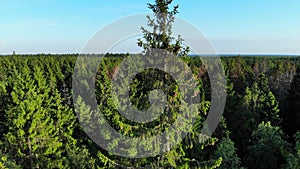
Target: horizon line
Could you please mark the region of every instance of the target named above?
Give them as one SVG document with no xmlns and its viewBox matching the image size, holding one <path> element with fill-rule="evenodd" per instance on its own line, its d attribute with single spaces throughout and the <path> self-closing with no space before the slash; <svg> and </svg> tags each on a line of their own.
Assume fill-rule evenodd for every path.
<svg viewBox="0 0 300 169">
<path fill-rule="evenodd" d="M 283 55 L 290 56 L 300 56 L 300 53 L 225 53 L 207 54 L 209 53 L 196 54 L 190 53 L 192 54 L 188 54 L 188 56 L 217 56 L 215 55 L 224 56 L 232 55 L 235 56 L 255 56 L 259 55 L 266 56 L 285 56 Z M 0 56 L 5 56 L 22 55 L 77 55 L 86 54 L 84 53 L 45 53 L 41 52 L 41 53 L 4 53 L 0 53 Z M 91 55 L 95 54 L 97 55 L 114 54 L 140 54 L 142 53 L 138 53 L 120 52 L 111 52 L 107 53 L 86 53 Z"/>
</svg>

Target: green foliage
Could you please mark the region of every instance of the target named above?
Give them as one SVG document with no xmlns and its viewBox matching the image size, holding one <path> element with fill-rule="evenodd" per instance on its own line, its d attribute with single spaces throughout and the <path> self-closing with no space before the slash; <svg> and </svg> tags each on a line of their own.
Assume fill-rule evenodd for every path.
<svg viewBox="0 0 300 169">
<path fill-rule="evenodd" d="M 293 152 L 290 153 L 287 158 L 287 164 L 285 166 L 286 169 L 296 169 L 300 168 L 300 134 L 298 131 L 295 135 L 296 144 Z"/>
<path fill-rule="evenodd" d="M 149 16 L 147 16 L 148 21 L 148 25 L 152 30 L 150 31 L 143 27 L 141 28 L 143 35 L 143 40 L 139 38 L 137 43 L 139 47 L 143 47 L 146 52 L 152 49 L 163 49 L 168 51 L 176 55 L 182 56 L 186 56 L 189 51 L 189 47 L 183 47 L 182 43 L 183 41 L 179 34 L 177 38 L 172 36 L 172 25 L 175 20 L 175 16 L 178 12 L 179 5 L 175 6 L 172 11 L 169 11 L 169 7 L 173 0 L 156 0 L 154 4 L 148 4 L 148 8 L 152 10 L 155 18 L 153 19 Z"/>
<path fill-rule="evenodd" d="M 15 160 L 12 159 L 5 154 L 3 154 L 0 150 L 0 168 L 3 169 L 10 169 L 12 168 L 17 169 L 21 169 L 21 166 L 17 165 L 15 161 Z"/>
<path fill-rule="evenodd" d="M 167 153 L 160 156 L 137 159 L 126 158 L 113 155 L 97 146 L 83 131 L 76 117 L 74 109 L 79 109 L 84 112 L 82 118 L 89 119 L 91 114 L 89 107 L 83 104 L 79 107 L 73 107 L 72 92 L 71 93 L 73 69 L 77 57 L 70 55 L 54 56 L 50 55 L 26 56 L 17 55 L 13 57 L 4 55 L 0 60 L 0 168 L 63 168 L 125 168 L 129 166 L 136 168 L 238 168 L 242 166 L 249 168 L 299 168 L 299 134 L 295 134 L 295 138 L 286 139 L 285 133 L 291 135 L 298 131 L 298 102 L 299 70 L 295 76 L 288 97 L 281 97 L 280 93 L 286 93 L 274 87 L 275 83 L 273 77 L 281 77 L 280 73 L 291 72 L 294 66 L 300 63 L 300 59 L 278 58 L 263 59 L 259 57 L 252 58 L 242 57 L 230 57 L 222 59 L 228 79 L 227 93 L 227 99 L 224 117 L 213 136 L 205 142 L 200 141 L 206 136 L 201 135 L 201 130 L 210 107 L 210 88 L 206 70 L 199 57 L 191 57 L 185 61 L 190 66 L 198 84 L 201 100 L 195 125 L 181 143 L 175 146 Z M 150 106 L 149 97 L 150 91 L 154 89 L 160 89 L 169 94 L 168 101 L 170 108 L 161 116 L 161 120 L 151 123 L 140 124 L 134 123 L 120 115 L 116 109 L 111 94 L 111 78 L 118 70 L 118 65 L 124 57 L 130 57 L 130 55 L 119 55 L 107 54 L 100 67 L 95 80 L 96 89 L 95 93 L 99 109 L 103 111 L 106 119 L 112 127 L 122 134 L 132 137 L 143 135 L 147 137 L 166 130 L 176 117 L 180 92 L 177 85 L 171 77 L 156 70 L 146 70 L 137 75 L 130 84 L 131 90 L 131 102 L 140 109 L 146 109 Z M 281 122 L 279 111 L 283 118 L 284 133 L 280 130 Z M 291 151 L 286 140 L 296 146 Z M 119 141 L 115 140 L 110 143 L 112 149 Z M 73 102 L 82 103 L 83 99 L 79 98 Z M 283 111 L 279 109 L 279 103 L 283 106 Z M 136 153 L 133 149 L 129 151 L 132 155 Z M 136 66 L 132 64 L 126 67 Z"/>
<path fill-rule="evenodd" d="M 251 145 L 248 147 L 249 153 L 247 160 L 247 166 L 250 168 L 275 169 L 280 168 L 282 164 L 286 163 L 285 162 L 285 160 L 288 150 L 288 144 L 284 139 L 282 130 L 278 127 L 276 127 L 272 126 L 270 122 L 264 123 L 266 122 L 262 122 L 258 127 L 257 130 L 253 131 L 251 141 Z"/>
<path fill-rule="evenodd" d="M 236 153 L 236 148 L 234 147 L 234 143 L 228 136 L 224 138 L 223 138 L 219 144 L 218 143 L 217 148 L 213 155 L 215 159 L 216 158 L 217 159 L 221 157 L 222 158 L 222 162 L 219 168 L 221 169 L 225 169 L 229 168 L 234 169 L 240 169 L 241 167 L 241 161 L 237 154 Z"/>
<path fill-rule="evenodd" d="M 297 71 L 290 86 L 289 94 L 288 95 L 285 99 L 283 109 L 284 111 L 282 112 L 283 122 L 284 123 L 283 126 L 285 131 L 291 136 L 293 136 L 300 128 L 300 122 L 299 124 L 300 116 L 300 68 L 297 68 Z"/>
<path fill-rule="evenodd" d="M 75 128 L 76 119 L 72 110 L 68 105 L 63 105 L 63 100 L 56 87 L 48 87 L 47 78 L 44 77 L 44 68 L 38 59 L 31 58 L 20 60 L 15 64 L 22 64 L 19 68 L 15 68 L 14 73 L 8 78 L 8 82 L 6 89 L 10 96 L 5 99 L 10 102 L 4 111 L 6 116 L 6 125 L 8 129 L 5 133 L 2 139 L 3 140 L 2 149 L 10 156 L 15 159 L 17 163 L 27 168 L 63 168 L 71 165 L 72 160 L 76 166 L 81 166 L 88 163 L 80 163 L 79 159 L 85 159 L 90 156 L 87 152 L 83 154 L 85 149 L 77 148 L 79 142 L 73 136 L 73 132 Z M 78 160 L 75 161 L 76 156 L 78 156 Z"/>
<path fill-rule="evenodd" d="M 245 94 L 242 100 L 236 100 L 240 96 L 230 96 L 230 98 L 234 102 L 229 104 L 235 104 L 236 108 L 231 106 L 234 110 L 230 110 L 226 109 L 226 111 L 232 112 L 232 115 L 226 115 L 229 116 L 229 128 L 232 132 L 233 136 L 231 137 L 237 142 L 237 146 L 239 150 L 239 154 L 244 157 L 247 153 L 247 147 L 249 144 L 249 139 L 250 141 L 252 131 L 255 130 L 260 123 L 270 121 L 274 125 L 279 125 L 281 121 L 279 117 L 279 112 L 278 103 L 275 97 L 268 87 L 267 79 L 262 78 L 254 82 L 251 87 L 246 87 Z"/>
<path fill-rule="evenodd" d="M 279 112 L 278 103 L 275 97 L 268 87 L 268 82 L 266 78 L 263 78 L 261 82 L 259 78 L 259 82 L 254 82 L 254 83 L 251 88 L 246 87 L 246 93 L 244 98 L 245 108 L 252 113 L 254 118 L 256 118 L 256 120 L 259 124 L 259 120 L 264 121 L 269 121 L 274 125 L 279 125 L 281 121 L 279 117 Z"/>
</svg>

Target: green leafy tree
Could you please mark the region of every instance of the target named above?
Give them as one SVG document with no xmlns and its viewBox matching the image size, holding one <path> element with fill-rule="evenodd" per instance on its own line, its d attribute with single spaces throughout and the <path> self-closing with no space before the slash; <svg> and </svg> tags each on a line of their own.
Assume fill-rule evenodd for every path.
<svg viewBox="0 0 300 169">
<path fill-rule="evenodd" d="M 229 169 L 227 168 L 236 169 L 240 169 L 241 167 L 241 160 L 236 153 L 236 149 L 237 150 L 234 145 L 234 142 L 228 137 L 230 136 L 225 136 L 217 146 L 217 148 L 213 154 L 213 158 L 217 159 L 221 157 L 222 158 L 222 162 L 219 168 L 222 169 Z"/>
<path fill-rule="evenodd" d="M 276 127 L 272 126 L 270 122 L 264 123 L 266 122 L 262 122 L 258 127 L 257 130 L 253 131 L 251 140 L 251 144 L 248 148 L 249 152 L 247 159 L 247 166 L 251 169 L 261 168 L 262 169 L 275 169 L 279 168 L 284 165 L 288 150 L 288 144 L 284 139 L 284 135 L 282 131 L 279 127 Z"/>
</svg>

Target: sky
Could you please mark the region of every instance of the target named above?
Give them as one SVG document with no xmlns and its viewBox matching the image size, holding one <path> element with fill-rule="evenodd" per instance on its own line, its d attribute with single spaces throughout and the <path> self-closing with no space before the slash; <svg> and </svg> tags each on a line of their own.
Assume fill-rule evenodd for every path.
<svg viewBox="0 0 300 169">
<path fill-rule="evenodd" d="M 12 54 L 14 51 L 21 54 L 48 53 L 80 53 L 87 41 L 98 31 L 114 21 L 131 15 L 152 12 L 147 7 L 147 3 L 153 3 L 154 0 L 145 1 L 139 0 L 113 0 L 109 1 L 97 0 L 75 0 L 71 1 L 55 0 L 9 0 L 11 1 L 0 0 L 0 54 Z M 255 0 L 249 1 L 227 0 L 174 0 L 173 5 L 179 4 L 179 13 L 177 16 L 192 24 L 204 34 L 211 42 L 218 53 L 223 54 L 300 54 L 300 0 Z M 111 52 L 133 52 L 137 50 L 135 39 L 123 42 L 119 47 L 115 47 Z"/>
</svg>

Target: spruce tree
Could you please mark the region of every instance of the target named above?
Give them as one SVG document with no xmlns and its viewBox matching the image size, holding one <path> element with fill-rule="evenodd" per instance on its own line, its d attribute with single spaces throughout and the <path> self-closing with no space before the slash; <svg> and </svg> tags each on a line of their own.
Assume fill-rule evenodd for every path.
<svg viewBox="0 0 300 169">
<path fill-rule="evenodd" d="M 189 47 L 183 47 L 182 44 L 183 40 L 179 34 L 177 38 L 172 36 L 172 25 L 175 20 L 175 16 L 178 12 L 179 5 L 174 6 L 171 11 L 169 6 L 170 6 L 173 0 L 155 0 L 154 4 L 148 4 L 148 8 L 151 9 L 154 14 L 154 19 L 147 15 L 148 22 L 148 26 L 153 30 L 146 30 L 143 26 L 141 28 L 143 35 L 143 40 L 138 38 L 138 46 L 143 47 L 146 52 L 152 49 L 163 49 L 168 51 L 176 55 L 182 56 L 186 56 L 189 51 Z"/>
<path fill-rule="evenodd" d="M 75 161 L 76 156 L 81 155 L 78 159 L 88 159 L 89 154 L 82 152 L 84 149 L 78 147 L 78 141 L 73 138 L 73 131 L 75 127 L 75 117 L 73 111 L 69 107 L 62 104 L 63 100 L 60 95 L 57 89 L 50 89 L 43 72 L 42 67 L 38 60 L 23 59 L 25 61 L 20 61 L 22 67 L 18 67 L 20 71 L 15 71 L 14 75 L 10 77 L 11 85 L 13 85 L 10 95 L 12 100 L 11 104 L 5 111 L 7 118 L 8 131 L 4 134 L 3 143 L 3 148 L 6 153 L 15 159 L 17 163 L 27 168 L 68 168 L 72 166 L 90 165 L 86 163 L 80 164 L 81 161 Z M 32 64 L 35 65 L 31 70 L 28 65 Z"/>
<path fill-rule="evenodd" d="M 267 79 L 264 75 L 260 75 L 258 79 L 255 80 L 251 86 L 246 88 L 245 93 L 243 98 L 239 102 L 239 95 L 236 95 L 232 89 L 228 96 L 229 99 L 225 109 L 225 117 L 228 118 L 228 125 L 229 129 L 232 133 L 231 136 L 236 143 L 236 147 L 238 148 L 238 154 L 243 158 L 247 153 L 247 147 L 251 142 L 251 134 L 257 127 L 261 122 L 271 122 L 271 124 L 275 126 L 279 126 L 281 120 L 279 116 L 279 109 L 278 103 L 275 97 L 269 88 Z M 243 162 L 247 159 L 242 158 Z"/>
<path fill-rule="evenodd" d="M 148 22 L 148 26 L 151 30 L 141 27 L 143 35 L 143 40 L 138 38 L 138 46 L 142 47 L 146 55 L 151 53 L 152 49 L 161 49 L 169 52 L 177 56 L 183 56 L 188 65 L 190 59 L 186 58 L 189 51 L 189 47 L 183 47 L 183 40 L 180 36 L 174 37 L 172 33 L 173 24 L 175 20 L 175 15 L 178 14 L 178 10 L 179 6 L 170 7 L 173 1 L 174 0 L 155 0 L 155 4 L 148 4 L 149 9 L 154 13 L 154 19 L 147 15 Z M 212 167 L 220 164 L 220 160 L 208 160 L 210 159 L 200 157 L 201 155 L 205 156 L 205 147 L 215 142 L 214 138 L 209 139 L 206 143 L 201 143 L 201 131 L 204 122 L 204 118 L 207 114 L 209 105 L 209 102 L 205 101 L 203 96 L 202 98 L 201 103 L 201 108 L 199 108 L 199 118 L 197 118 L 195 126 L 184 140 L 178 145 L 177 145 L 167 153 L 160 157 L 156 157 L 156 161 L 160 161 L 160 166 L 165 167 L 176 168 L 199 167 L 204 165 Z M 162 72 L 150 70 L 144 72 L 141 77 L 137 78 L 139 87 L 137 92 L 147 94 L 148 91 L 155 89 L 162 89 L 168 98 L 168 103 L 171 107 L 165 110 L 160 121 L 158 122 L 160 128 L 167 128 L 176 118 L 177 114 L 179 111 L 178 106 L 180 103 L 181 92 L 178 86 L 171 76 Z M 203 85 L 201 84 L 201 80 L 199 80 L 199 90 L 203 89 Z M 169 138 L 171 142 L 176 137 L 172 138 Z M 141 105 L 145 105 L 145 102 L 141 102 Z M 185 72 L 178 72 L 179 75 Z M 159 168 L 159 165 L 155 166 Z"/>
<path fill-rule="evenodd" d="M 258 84 L 260 89 L 262 92 L 263 93 L 259 96 L 261 99 L 261 103 L 262 105 L 260 109 L 261 113 L 260 113 L 261 118 L 259 118 L 263 121 L 270 121 L 272 125 L 273 125 L 277 126 L 281 124 L 282 120 L 279 116 L 279 103 L 271 90 L 269 86 L 269 81 L 267 77 L 263 74 L 261 73 L 259 76 L 258 80 Z"/>
<path fill-rule="evenodd" d="M 288 95 L 285 99 L 283 106 L 283 110 L 282 114 L 283 120 L 283 126 L 285 131 L 292 137 L 300 128 L 300 122 L 299 124 L 300 116 L 300 69 L 298 66 L 296 73 L 290 86 L 289 94 Z"/>
</svg>

